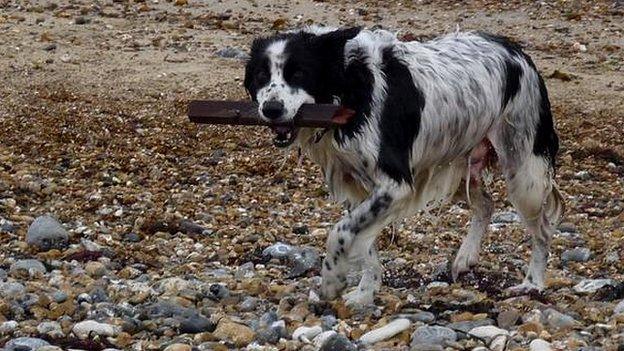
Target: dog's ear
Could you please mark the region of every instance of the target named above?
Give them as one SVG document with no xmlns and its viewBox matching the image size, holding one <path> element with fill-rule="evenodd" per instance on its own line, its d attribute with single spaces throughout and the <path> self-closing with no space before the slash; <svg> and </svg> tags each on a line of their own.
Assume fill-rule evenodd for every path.
<svg viewBox="0 0 624 351">
<path fill-rule="evenodd" d="M 361 27 L 355 27 L 349 28 L 340 29 L 327 33 L 317 36 L 315 39 L 316 48 L 322 52 L 330 54 L 338 54 L 342 56 L 346 42 L 351 39 L 358 35 L 361 30 Z"/>
</svg>

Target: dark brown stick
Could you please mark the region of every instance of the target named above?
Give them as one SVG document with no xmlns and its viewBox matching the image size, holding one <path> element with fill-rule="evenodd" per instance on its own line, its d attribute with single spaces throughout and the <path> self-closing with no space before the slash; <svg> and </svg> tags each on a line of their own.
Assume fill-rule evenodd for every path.
<svg viewBox="0 0 624 351">
<path fill-rule="evenodd" d="M 261 118 L 258 114 L 258 108 L 256 103 L 245 101 L 191 101 L 188 108 L 188 116 L 193 123 L 212 124 L 243 125 L 280 125 L 280 123 L 271 123 Z M 301 127 L 325 128 L 345 124 L 354 112 L 337 105 L 327 104 L 304 104 L 299 110 L 293 121 L 286 123 L 281 123 L 281 125 L 293 125 Z"/>
</svg>

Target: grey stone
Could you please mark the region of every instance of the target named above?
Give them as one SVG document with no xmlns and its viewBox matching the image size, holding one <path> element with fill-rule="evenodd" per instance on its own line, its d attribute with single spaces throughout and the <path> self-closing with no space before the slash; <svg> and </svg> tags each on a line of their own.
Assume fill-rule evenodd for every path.
<svg viewBox="0 0 624 351">
<path fill-rule="evenodd" d="M 411 344 L 413 348 L 416 345 L 443 345 L 447 342 L 454 342 L 458 339 L 457 333 L 453 330 L 445 327 L 439 326 L 421 326 L 415 330 L 411 337 Z"/>
<path fill-rule="evenodd" d="M 420 322 L 427 323 L 427 324 L 432 322 L 436 319 L 434 314 L 430 312 L 422 311 L 423 312 L 418 312 L 410 316 L 410 318 L 414 321 Z"/>
<path fill-rule="evenodd" d="M 43 50 L 48 51 L 52 51 L 56 49 L 57 47 L 58 46 L 54 43 L 50 43 L 46 45 L 43 48 Z"/>
<path fill-rule="evenodd" d="M 281 337 L 287 337 L 286 325 L 283 320 L 279 320 L 272 323 L 270 325 L 264 326 L 256 332 L 256 341 L 260 344 L 277 344 Z"/>
<path fill-rule="evenodd" d="M 7 272 L 3 269 L 0 269 L 0 281 L 4 281 L 7 277 L 8 276 Z"/>
<path fill-rule="evenodd" d="M 572 288 L 574 291 L 581 294 L 586 293 L 592 293 L 605 286 L 610 285 L 614 286 L 615 282 L 611 279 L 584 279 Z"/>
<path fill-rule="evenodd" d="M 208 297 L 213 300 L 218 301 L 223 299 L 229 296 L 229 292 L 228 288 L 224 285 L 215 283 L 215 284 L 210 285 L 209 290 Z"/>
<path fill-rule="evenodd" d="M 614 310 L 614 314 L 624 314 L 624 300 L 622 300 L 615 306 Z"/>
<path fill-rule="evenodd" d="M 572 317 L 568 315 L 562 313 L 554 309 L 550 308 L 543 312 L 544 317 L 547 325 L 548 325 L 557 330 L 566 329 L 570 329 L 579 326 L 579 322 Z"/>
<path fill-rule="evenodd" d="M 50 344 L 43 339 L 28 337 L 20 337 L 8 341 L 5 345 L 4 348 L 5 351 L 34 351 L 40 347 L 47 346 Z"/>
<path fill-rule="evenodd" d="M 235 274 L 235 278 L 240 279 L 247 279 L 252 278 L 255 274 L 255 268 L 253 263 L 251 262 L 246 262 L 237 269 Z"/>
<path fill-rule="evenodd" d="M 516 212 L 512 211 L 506 211 L 502 212 L 499 212 L 494 214 L 492 218 L 492 222 L 495 223 L 515 223 L 520 222 L 520 218 L 518 214 Z"/>
<path fill-rule="evenodd" d="M 456 330 L 463 332 L 464 334 L 477 327 L 491 325 L 495 322 L 491 319 L 481 319 L 483 320 L 469 321 L 464 321 L 452 323 L 448 324 L 447 327 Z M 461 337 L 466 337 L 462 333 Z"/>
<path fill-rule="evenodd" d="M 256 308 L 258 304 L 258 299 L 254 297 L 248 296 L 243 300 L 239 306 L 239 311 L 244 312 L 250 312 L 256 309 Z"/>
<path fill-rule="evenodd" d="M 188 235 L 193 236 L 203 235 L 207 236 L 211 234 L 211 231 L 204 227 L 188 219 L 184 219 L 180 221 L 179 226 L 180 231 Z"/>
<path fill-rule="evenodd" d="M 131 242 L 135 242 L 134 243 L 142 241 L 141 240 L 141 236 L 134 232 L 130 232 L 124 236 L 124 240 Z"/>
<path fill-rule="evenodd" d="M 584 171 L 580 171 L 574 174 L 574 178 L 582 180 L 589 180 L 593 177 L 592 176 L 588 171 L 582 170 Z"/>
<path fill-rule="evenodd" d="M 588 248 L 576 248 L 567 250 L 562 253 L 561 259 L 564 264 L 568 262 L 588 262 L 591 257 L 591 250 Z"/>
<path fill-rule="evenodd" d="M 521 316 L 519 311 L 515 309 L 511 309 L 509 310 L 500 312 L 497 317 L 497 325 L 501 328 L 505 329 L 509 329 L 515 325 L 520 318 Z"/>
<path fill-rule="evenodd" d="M 184 319 L 180 320 L 179 328 L 181 333 L 192 333 L 211 332 L 215 330 L 216 326 L 211 320 L 198 313 L 196 314 L 192 314 Z"/>
<path fill-rule="evenodd" d="M 330 314 L 325 315 L 321 316 L 321 326 L 323 330 L 324 331 L 331 330 L 338 322 L 335 316 Z"/>
<path fill-rule="evenodd" d="M 336 334 L 326 340 L 320 348 L 319 351 L 356 351 L 356 346 L 347 338 L 341 334 Z"/>
<path fill-rule="evenodd" d="M 20 283 L 16 282 L 6 282 L 4 283 L 0 283 L 0 296 L 4 299 L 10 299 L 8 300 L 18 299 L 22 298 L 25 294 L 26 290 L 24 286 Z"/>
<path fill-rule="evenodd" d="M 293 278 L 301 276 L 311 269 L 320 265 L 320 259 L 319 255 L 315 249 L 310 247 L 298 248 L 279 242 L 267 248 L 263 252 L 263 257 L 270 259 L 277 259 L 288 262 L 291 267 L 291 271 L 288 276 L 288 278 Z"/>
<path fill-rule="evenodd" d="M 32 276 L 39 274 L 45 274 L 47 270 L 44 265 L 40 261 L 33 259 L 26 259 L 22 260 L 15 261 L 10 267 L 9 272 L 12 276 L 26 274 Z"/>
<path fill-rule="evenodd" d="M 620 257 L 617 251 L 612 251 L 614 252 L 610 252 L 606 255 L 605 260 L 606 263 L 611 264 L 616 263 L 620 261 Z"/>
<path fill-rule="evenodd" d="M 17 230 L 17 226 L 12 222 L 3 218 L 0 218 L 0 233 L 4 232 L 5 233 L 15 233 Z"/>
<path fill-rule="evenodd" d="M 69 238 L 69 234 L 56 219 L 48 215 L 44 215 L 35 219 L 29 228 L 26 236 L 26 240 L 29 245 L 37 247 L 41 250 L 46 251 L 54 248 L 61 249 L 67 247 Z"/>
<path fill-rule="evenodd" d="M 18 322 L 11 320 L 12 321 L 8 321 L 1 323 L 0 324 L 0 335 L 4 335 L 9 334 L 16 330 L 19 325 Z"/>
<path fill-rule="evenodd" d="M 46 321 L 48 322 L 43 322 L 38 325 L 37 327 L 37 331 L 41 334 L 48 334 L 58 336 L 63 336 L 63 334 L 61 326 L 58 322 L 54 321 Z"/>
<path fill-rule="evenodd" d="M 263 256 L 270 258 L 281 259 L 286 259 L 290 257 L 295 250 L 295 248 L 287 244 L 279 242 L 264 249 L 263 252 Z"/>
<path fill-rule="evenodd" d="M 288 276 L 289 278 L 293 278 L 301 276 L 307 272 L 320 264 L 320 258 L 318 254 L 314 248 L 306 247 L 301 250 L 293 255 L 290 259 L 292 266 L 291 272 Z"/>
<path fill-rule="evenodd" d="M 245 60 L 249 58 L 249 57 L 248 53 L 243 50 L 239 48 L 233 47 L 226 47 L 216 52 L 216 55 L 220 57 L 227 58 L 232 58 L 241 60 Z"/>
</svg>

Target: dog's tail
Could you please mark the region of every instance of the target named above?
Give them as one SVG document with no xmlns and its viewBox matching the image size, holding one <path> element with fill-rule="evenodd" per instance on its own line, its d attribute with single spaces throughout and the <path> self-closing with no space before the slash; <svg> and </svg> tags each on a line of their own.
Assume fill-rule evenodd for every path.
<svg viewBox="0 0 624 351">
<path fill-rule="evenodd" d="M 548 194 L 545 205 L 546 207 L 545 209 L 546 215 L 551 224 L 555 225 L 559 224 L 562 218 L 565 211 L 565 204 L 563 196 L 559 190 L 557 185 L 553 179 L 552 181 L 551 192 Z"/>
</svg>

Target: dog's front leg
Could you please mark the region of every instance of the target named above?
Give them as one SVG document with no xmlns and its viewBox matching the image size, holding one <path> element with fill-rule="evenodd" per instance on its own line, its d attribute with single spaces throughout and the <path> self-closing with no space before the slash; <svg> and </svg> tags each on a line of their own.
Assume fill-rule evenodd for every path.
<svg viewBox="0 0 624 351">
<path fill-rule="evenodd" d="M 327 252 L 322 267 L 322 280 L 321 293 L 324 299 L 334 299 L 346 286 L 346 277 L 351 263 L 358 262 L 364 263 L 364 274 L 357 290 L 348 296 L 350 302 L 372 303 L 373 295 L 380 287 L 382 275 L 381 268 L 374 245 L 376 237 L 380 230 L 397 216 L 397 204 L 402 197 L 402 192 L 398 189 L 381 189 L 373 192 L 371 196 L 357 206 L 348 214 L 341 219 L 332 229 L 327 240 Z"/>
</svg>

